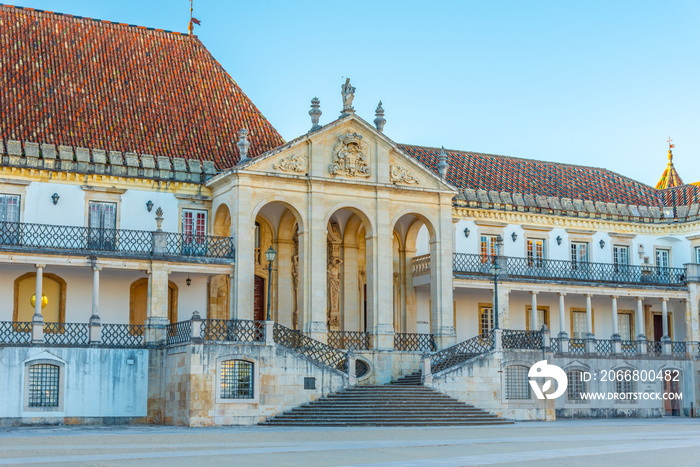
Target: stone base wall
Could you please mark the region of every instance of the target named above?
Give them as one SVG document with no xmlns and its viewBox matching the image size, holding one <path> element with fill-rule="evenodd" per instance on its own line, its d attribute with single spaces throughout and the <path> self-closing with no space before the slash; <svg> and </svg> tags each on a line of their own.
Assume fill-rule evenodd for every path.
<svg viewBox="0 0 700 467">
<path fill-rule="evenodd" d="M 354 352 L 358 359 L 362 359 L 369 363 L 370 367 L 370 371 L 366 376 L 359 378 L 358 384 L 365 385 L 385 384 L 416 371 L 420 370 L 420 359 L 423 352 L 369 350 L 369 351 L 358 350 Z"/>
<path fill-rule="evenodd" d="M 218 343 L 214 344 L 188 344 L 167 348 L 163 355 L 164 396 L 163 407 L 163 424 L 193 426 L 236 425 L 252 425 L 328 394 L 345 388 L 349 384 L 347 375 L 316 363 L 309 359 L 276 344 L 266 345 L 261 343 L 239 344 Z M 220 399 L 219 367 L 225 360 L 244 360 L 253 363 L 254 390 L 252 399 Z M 304 389 L 305 378 L 314 378 L 315 389 Z"/>
</svg>

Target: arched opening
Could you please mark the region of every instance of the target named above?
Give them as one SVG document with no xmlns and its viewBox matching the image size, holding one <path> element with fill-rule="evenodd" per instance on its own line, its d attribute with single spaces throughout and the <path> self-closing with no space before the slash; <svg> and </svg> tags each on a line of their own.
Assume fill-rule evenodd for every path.
<svg viewBox="0 0 700 467">
<path fill-rule="evenodd" d="M 433 264 L 432 256 L 440 254 L 436 246 L 434 229 L 431 222 L 423 215 L 415 213 L 406 213 L 397 219 L 393 228 L 394 300 L 394 313 L 395 319 L 394 326 L 397 333 L 408 333 L 435 334 L 438 321 L 436 317 L 439 304 L 435 296 L 439 288 L 435 280 L 436 272 L 434 267 L 430 267 L 431 280 L 417 287 L 413 285 L 415 262 L 425 258 Z"/>
<path fill-rule="evenodd" d="M 230 319 L 230 303 L 231 297 L 230 276 L 225 274 L 211 275 L 208 280 L 208 308 L 207 317 L 210 319 L 218 319 L 225 320 Z M 227 237 L 231 237 L 231 217 L 230 212 L 226 204 L 221 204 L 217 209 L 214 218 L 213 232 L 215 236 Z"/>
<path fill-rule="evenodd" d="M 129 315 L 129 324 L 136 325 L 143 325 L 147 317 L 148 299 L 148 278 L 144 277 L 136 280 L 130 286 Z M 173 282 L 168 280 L 168 319 L 170 323 L 175 323 L 178 319 L 177 307 L 178 299 L 178 286 Z"/>
<path fill-rule="evenodd" d="M 217 209 L 215 214 L 214 221 L 213 231 L 215 236 L 227 237 L 231 236 L 231 217 L 230 212 L 226 204 L 221 204 Z"/>
<path fill-rule="evenodd" d="M 271 319 L 289 328 L 300 329 L 303 323 L 302 300 L 303 257 L 300 253 L 299 235 L 303 230 L 300 214 L 291 206 L 285 203 L 275 201 L 264 205 L 256 213 L 254 225 L 254 280 L 253 313 L 254 319 L 266 318 L 268 289 L 270 285 L 270 309 Z M 264 254 L 271 247 L 275 250 L 276 256 L 271 268 Z"/>
<path fill-rule="evenodd" d="M 65 322 L 65 315 L 66 293 L 67 286 L 65 280 L 55 274 L 49 273 L 42 273 L 42 295 L 47 298 L 43 301 L 47 304 L 42 307 L 42 315 L 45 322 Z M 13 320 L 17 322 L 31 322 L 34 312 L 34 307 L 31 302 L 36 290 L 36 272 L 29 272 L 17 278 L 14 282 L 14 295 Z"/>
</svg>

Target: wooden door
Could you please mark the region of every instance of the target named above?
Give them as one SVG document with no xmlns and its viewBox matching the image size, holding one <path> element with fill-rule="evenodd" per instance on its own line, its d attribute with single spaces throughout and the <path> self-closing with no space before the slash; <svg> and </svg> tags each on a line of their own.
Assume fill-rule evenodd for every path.
<svg viewBox="0 0 700 467">
<path fill-rule="evenodd" d="M 678 399 L 665 399 L 664 402 L 665 415 L 676 416 L 680 416 L 680 404 Z M 664 391 L 666 394 L 679 392 L 679 381 L 664 381 Z M 673 378 L 676 374 L 675 372 L 670 372 Z"/>
<path fill-rule="evenodd" d="M 255 275 L 254 286 L 254 320 L 266 320 L 265 299 L 265 280 L 261 277 Z"/>
<path fill-rule="evenodd" d="M 663 336 L 663 330 L 662 315 L 653 315 L 653 330 L 654 336 L 653 334 L 654 341 L 660 341 Z"/>
</svg>

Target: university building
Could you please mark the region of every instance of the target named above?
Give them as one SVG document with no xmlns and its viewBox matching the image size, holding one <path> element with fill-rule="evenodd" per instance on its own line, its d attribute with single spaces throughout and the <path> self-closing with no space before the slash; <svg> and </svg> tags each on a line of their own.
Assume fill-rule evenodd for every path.
<svg viewBox="0 0 700 467">
<path fill-rule="evenodd" d="M 0 156 L 0 375 L 5 391 L 0 407 L 0 423 L 135 423 L 203 425 L 313 422 L 313 409 L 351 396 L 355 400 L 429 398 L 433 422 L 448 421 L 457 406 L 475 423 L 579 417 L 624 417 L 693 416 L 699 401 L 700 185 L 684 185 L 673 166 L 670 146 L 668 168 L 655 188 L 603 169 L 396 143 L 384 131 L 386 117 L 380 102 L 374 116 L 358 116 L 352 107 L 356 91 L 349 80 L 342 84 L 337 105 L 311 99 L 309 132 L 287 143 L 195 36 L 44 11 L 0 5 Z M 561 367 L 569 375 L 566 395 L 539 401 L 528 382 L 529 367 L 544 359 Z M 316 424 L 391 424 L 392 417 L 410 418 L 411 405 L 398 406 L 392 416 L 347 415 L 353 408 L 320 411 Z M 581 392 L 682 394 L 682 400 L 585 400 Z M 582 380 L 582 375 L 636 371 L 675 375 L 667 380 Z"/>
</svg>

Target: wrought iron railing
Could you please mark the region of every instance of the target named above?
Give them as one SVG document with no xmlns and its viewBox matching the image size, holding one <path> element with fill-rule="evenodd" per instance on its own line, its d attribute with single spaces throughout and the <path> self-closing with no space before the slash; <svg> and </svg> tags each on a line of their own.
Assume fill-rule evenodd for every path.
<svg viewBox="0 0 700 467">
<path fill-rule="evenodd" d="M 176 257 L 234 259 L 234 243 L 232 237 L 200 236 L 161 232 L 165 237 L 165 245 L 162 251 L 154 247 L 156 243 L 154 238 L 159 232 L 122 229 L 111 229 L 12 222 L 0 222 L 0 248 L 9 249 L 56 251 L 84 254 L 93 254 L 121 256 L 172 256 Z"/>
<path fill-rule="evenodd" d="M 502 347 L 505 349 L 522 349 L 537 350 L 543 348 L 543 331 L 534 331 L 518 330 L 502 329 Z"/>
<path fill-rule="evenodd" d="M 28 345 L 31 341 L 31 334 L 32 322 L 14 322 L 2 321 L 0 324 L 0 345 Z"/>
<path fill-rule="evenodd" d="M 348 369 L 347 353 L 346 353 L 315 340 L 305 335 L 299 331 L 292 330 L 283 326 L 278 323 L 274 323 L 273 332 L 273 339 L 278 344 L 303 355 L 319 363 L 339 371 L 347 373 Z"/>
<path fill-rule="evenodd" d="M 657 341 L 648 341 L 647 344 L 647 354 L 650 356 L 659 356 L 662 354 L 663 350 L 663 346 L 661 342 Z"/>
<path fill-rule="evenodd" d="M 404 351 L 436 351 L 436 346 L 434 336 L 431 334 L 409 333 L 398 333 L 394 335 L 394 346 L 395 350 Z"/>
<path fill-rule="evenodd" d="M 636 341 L 632 340 L 621 340 L 621 351 L 623 355 L 636 355 L 638 352 L 638 346 Z"/>
<path fill-rule="evenodd" d="M 671 345 L 671 350 L 673 355 L 676 356 L 683 356 L 687 355 L 688 351 L 687 343 L 685 342 L 672 342 Z"/>
<path fill-rule="evenodd" d="M 489 351 L 493 348 L 494 343 L 492 330 L 490 332 L 471 338 L 456 345 L 435 353 L 431 355 L 431 373 L 436 373 L 464 362 L 472 358 Z"/>
<path fill-rule="evenodd" d="M 201 321 L 201 337 L 204 342 L 222 341 L 233 342 L 264 342 L 265 338 L 265 321 L 241 320 L 221 320 L 207 319 Z"/>
<path fill-rule="evenodd" d="M 551 351 L 555 354 L 560 353 L 562 347 L 561 346 L 561 341 L 564 339 L 558 338 L 551 338 L 550 341 L 550 347 Z"/>
<path fill-rule="evenodd" d="M 103 324 L 101 327 L 101 345 L 108 347 L 122 347 L 126 348 L 135 347 L 143 347 L 145 344 L 144 325 L 120 324 Z"/>
<path fill-rule="evenodd" d="M 626 265 L 607 263 L 580 262 L 559 260 L 526 258 L 522 257 L 495 257 L 476 254 L 453 253 L 453 270 L 455 274 L 469 274 L 492 275 L 491 267 L 494 261 L 498 261 L 501 276 L 520 278 L 564 280 L 571 281 L 646 284 L 653 285 L 684 286 L 686 278 L 686 272 L 684 268 L 676 268 Z M 422 262 L 430 261 L 421 256 L 414 259 Z"/>
<path fill-rule="evenodd" d="M 569 340 L 569 347 L 568 349 L 570 354 L 581 355 L 587 353 L 586 348 L 586 339 L 578 338 L 573 338 Z"/>
<path fill-rule="evenodd" d="M 609 340 L 596 340 L 595 345 L 595 350 L 598 355 L 609 355 L 613 353 L 613 341 Z"/>
<path fill-rule="evenodd" d="M 370 333 L 358 331 L 330 331 L 327 335 L 328 346 L 338 349 L 369 350 L 371 347 L 371 342 Z"/>
<path fill-rule="evenodd" d="M 44 335 L 44 344 L 49 345 L 72 346 L 85 346 L 89 344 L 89 323 L 62 323 L 52 322 L 50 323 L 44 323 L 43 327 Z"/>
<path fill-rule="evenodd" d="M 357 378 L 359 378 L 365 376 L 369 371 L 369 366 L 365 361 L 360 359 L 356 359 L 355 366 L 355 374 Z"/>
<path fill-rule="evenodd" d="M 186 343 L 190 342 L 192 337 L 192 320 L 187 320 L 166 325 L 166 345 L 172 345 Z"/>
<path fill-rule="evenodd" d="M 165 255 L 170 256 L 200 257 L 234 259 L 234 245 L 233 238 L 229 237 L 222 237 L 176 233 L 167 233 L 166 242 Z"/>
</svg>

